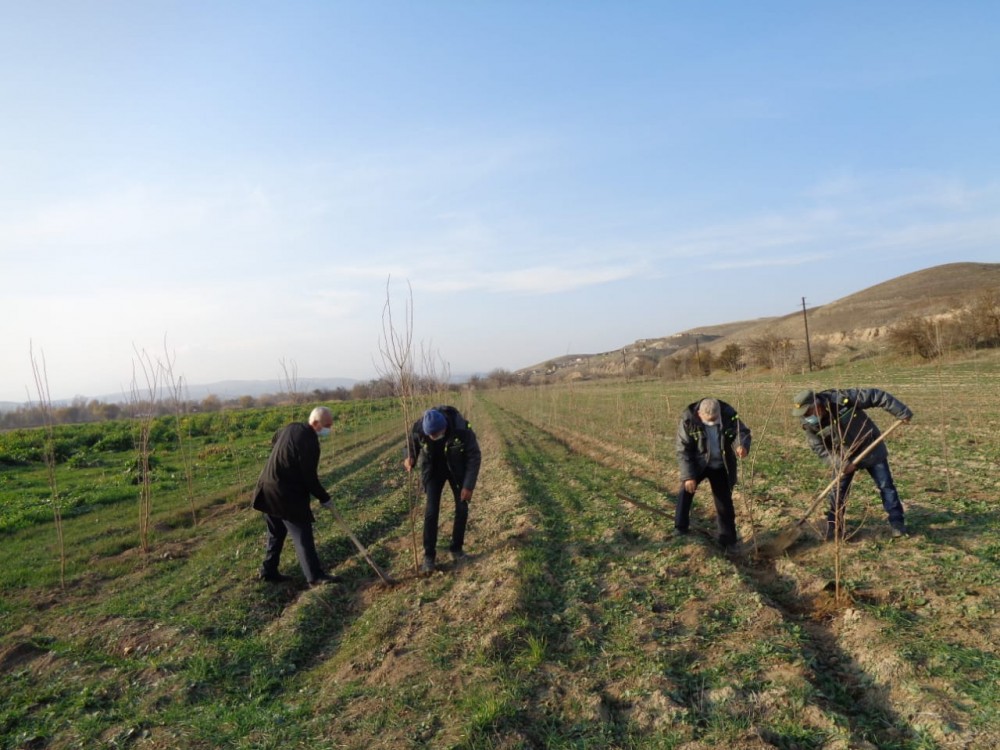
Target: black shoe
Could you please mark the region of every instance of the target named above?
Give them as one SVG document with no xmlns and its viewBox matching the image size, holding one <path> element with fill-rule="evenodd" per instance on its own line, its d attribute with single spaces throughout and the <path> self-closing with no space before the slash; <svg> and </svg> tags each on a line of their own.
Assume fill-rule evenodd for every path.
<svg viewBox="0 0 1000 750">
<path fill-rule="evenodd" d="M 340 583 L 343 579 L 339 576 L 332 576 L 324 573 L 313 580 L 309 582 L 310 587 L 317 587 L 335 583 Z"/>
<path fill-rule="evenodd" d="M 891 538 L 901 538 L 909 536 L 909 532 L 903 523 L 891 524 Z"/>
<path fill-rule="evenodd" d="M 294 579 L 290 576 L 275 572 L 276 573 L 265 573 L 261 572 L 259 576 L 259 580 L 274 583 L 285 583 Z"/>
<path fill-rule="evenodd" d="M 462 550 L 452 550 L 450 554 L 454 564 L 458 565 L 464 562 L 468 559 L 468 555 Z"/>
<path fill-rule="evenodd" d="M 689 534 L 689 529 L 685 528 L 675 527 L 674 530 L 674 534 L 678 536 L 685 536 Z"/>
<path fill-rule="evenodd" d="M 424 576 L 430 576 L 435 570 L 435 558 L 425 555 L 423 562 L 420 567 L 420 573 Z"/>
</svg>

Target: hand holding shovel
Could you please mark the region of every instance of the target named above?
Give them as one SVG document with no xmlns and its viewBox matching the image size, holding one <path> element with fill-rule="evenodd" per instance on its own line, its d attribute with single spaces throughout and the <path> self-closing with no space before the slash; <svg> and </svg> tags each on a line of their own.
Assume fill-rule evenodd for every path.
<svg viewBox="0 0 1000 750">
<path fill-rule="evenodd" d="M 774 557 L 782 553 L 796 541 L 800 535 L 803 526 L 837 483 L 840 482 L 848 466 L 856 466 L 859 461 L 865 457 L 881 443 L 896 429 L 910 420 L 899 419 L 891 425 L 876 439 L 848 463 L 844 465 L 834 478 L 815 498 L 801 519 L 791 526 L 781 532 L 773 539 L 760 545 L 757 553 L 762 557 Z M 749 551 L 745 549 L 741 552 Z"/>
</svg>

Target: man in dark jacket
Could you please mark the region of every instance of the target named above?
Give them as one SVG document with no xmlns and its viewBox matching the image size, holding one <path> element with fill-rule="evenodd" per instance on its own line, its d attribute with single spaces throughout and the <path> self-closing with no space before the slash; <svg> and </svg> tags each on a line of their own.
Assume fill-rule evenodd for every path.
<svg viewBox="0 0 1000 750">
<path fill-rule="evenodd" d="M 696 488 L 701 481 L 707 478 L 710 484 L 715 505 L 719 542 L 725 548 L 738 542 L 732 494 L 737 478 L 737 457 L 742 458 L 748 455 L 751 443 L 751 431 L 739 418 L 735 409 L 727 403 L 713 398 L 705 398 L 688 405 L 681 418 L 676 437 L 676 449 L 679 463 L 681 484 L 678 495 L 675 514 L 675 529 L 682 534 L 688 533 L 691 508 Z"/>
<path fill-rule="evenodd" d="M 869 473 L 880 493 L 893 538 L 905 536 L 904 509 L 897 492 L 888 463 L 888 450 L 882 442 L 856 464 L 852 459 L 882 435 L 879 428 L 865 413 L 866 409 L 880 407 L 904 422 L 909 422 L 914 414 L 907 406 L 887 392 L 874 388 L 819 391 L 805 390 L 796 395 L 792 415 L 800 418 L 811 449 L 831 466 L 835 475 L 843 474 L 840 482 L 831 490 L 826 537 L 830 541 L 844 534 L 844 519 L 847 496 L 857 468 L 863 468 Z"/>
<path fill-rule="evenodd" d="M 333 421 L 331 411 L 325 407 L 317 407 L 311 412 L 308 423 L 292 423 L 276 432 L 272 439 L 272 451 L 257 483 L 252 507 L 265 514 L 267 530 L 266 553 L 260 572 L 260 579 L 273 582 L 287 581 L 291 578 L 280 573 L 278 569 L 280 556 L 286 536 L 291 536 L 299 563 L 308 583 L 312 586 L 338 581 L 339 577 L 327 575 L 322 568 L 315 545 L 312 526 L 315 519 L 310 508 L 310 496 L 316 496 L 326 508 L 332 500 L 318 479 L 318 466 L 320 454 L 320 437 L 329 436 Z"/>
<path fill-rule="evenodd" d="M 438 406 L 426 411 L 422 417 L 414 423 L 407 441 L 407 455 L 404 461 L 404 467 L 408 473 L 419 463 L 423 488 L 426 494 L 423 533 L 424 558 L 421 567 L 421 574 L 429 575 L 434 572 L 441 496 L 446 483 L 450 486 L 455 500 L 455 514 L 450 550 L 453 560 L 458 564 L 465 556 L 463 545 L 469 510 L 468 505 L 475 488 L 481 463 L 481 454 L 477 439 L 470 425 L 454 406 Z"/>
</svg>

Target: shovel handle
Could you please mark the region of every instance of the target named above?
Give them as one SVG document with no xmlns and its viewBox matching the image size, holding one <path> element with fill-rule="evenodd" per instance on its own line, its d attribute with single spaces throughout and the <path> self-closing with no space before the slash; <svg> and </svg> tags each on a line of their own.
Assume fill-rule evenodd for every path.
<svg viewBox="0 0 1000 750">
<path fill-rule="evenodd" d="M 341 515 L 332 502 L 328 505 L 324 506 L 329 508 L 334 515 L 338 523 L 354 544 L 369 565 L 385 583 L 390 585 L 394 582 L 373 560 L 365 547 L 356 537 L 350 529 Z"/>
<path fill-rule="evenodd" d="M 796 526 L 800 526 L 804 524 L 831 490 L 843 478 L 843 470 L 841 469 L 834 478 L 816 497 L 802 518 L 797 522 Z M 900 426 L 905 423 L 903 419 L 897 419 L 894 423 L 887 428 L 884 432 L 863 450 L 852 459 L 851 463 L 855 463 L 868 455 L 896 429 Z"/>
</svg>

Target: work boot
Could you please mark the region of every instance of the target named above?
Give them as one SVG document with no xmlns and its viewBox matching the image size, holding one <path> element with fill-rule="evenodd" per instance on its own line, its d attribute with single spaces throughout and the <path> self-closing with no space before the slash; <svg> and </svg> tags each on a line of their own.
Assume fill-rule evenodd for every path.
<svg viewBox="0 0 1000 750">
<path fill-rule="evenodd" d="M 903 522 L 896 522 L 891 524 L 891 538 L 901 538 L 909 536 L 908 530 Z"/>
<path fill-rule="evenodd" d="M 330 584 L 339 583 L 343 580 L 340 576 L 333 575 L 333 576 L 323 573 L 315 579 L 309 582 L 309 586 L 313 588 Z"/>
<path fill-rule="evenodd" d="M 435 558 L 427 555 L 426 554 L 420 567 L 420 572 L 422 576 L 426 577 L 431 575 L 435 570 Z"/>
<path fill-rule="evenodd" d="M 281 583 L 291 581 L 293 577 L 276 572 L 262 572 L 259 575 L 260 580 L 273 583 Z"/>
<path fill-rule="evenodd" d="M 462 550 L 461 549 L 457 550 L 452 550 L 450 554 L 453 562 L 456 566 L 461 564 L 467 560 L 468 558 L 467 554 Z"/>
</svg>

